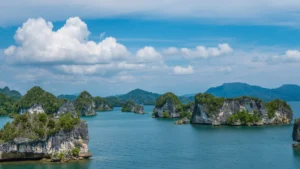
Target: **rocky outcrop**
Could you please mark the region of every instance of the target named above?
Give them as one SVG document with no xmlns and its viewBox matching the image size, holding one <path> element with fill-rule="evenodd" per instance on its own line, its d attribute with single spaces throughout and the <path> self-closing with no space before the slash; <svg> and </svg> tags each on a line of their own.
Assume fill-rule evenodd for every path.
<svg viewBox="0 0 300 169">
<path fill-rule="evenodd" d="M 135 103 L 131 101 L 127 101 L 122 107 L 121 111 L 124 112 L 132 112 L 138 114 L 146 114 L 144 111 L 144 107 L 141 105 L 135 104 Z"/>
<path fill-rule="evenodd" d="M 153 111 L 153 117 L 164 118 L 179 118 L 180 116 L 178 109 L 182 107 L 182 105 L 179 99 L 175 94 L 168 92 L 161 96 L 157 99 L 155 107 Z"/>
<path fill-rule="evenodd" d="M 88 149 L 88 144 L 89 140 L 87 123 L 83 122 L 78 123 L 73 129 L 69 131 L 61 130 L 51 135 L 45 139 L 43 139 L 32 141 L 28 138 L 16 137 L 13 141 L 7 142 L 0 144 L 0 161 L 30 160 L 36 160 L 46 158 L 54 160 L 52 161 L 61 160 L 67 161 L 69 160 L 79 158 L 87 158 L 91 156 L 91 154 Z"/>
<path fill-rule="evenodd" d="M 36 103 L 34 104 L 29 108 L 20 108 L 18 113 L 20 114 L 27 113 L 27 112 L 31 114 L 36 113 L 45 113 L 45 111 L 42 106 L 41 104 Z"/>
<path fill-rule="evenodd" d="M 74 104 L 70 101 L 66 100 L 68 101 L 66 101 L 60 106 L 59 110 L 55 113 L 55 117 L 57 118 L 62 115 L 67 113 L 71 113 L 73 117 L 78 117 L 78 115 L 75 109 Z"/>
<path fill-rule="evenodd" d="M 290 107 L 286 102 L 279 100 L 275 100 L 271 102 L 266 103 L 261 100 L 254 98 L 247 97 L 243 97 L 232 99 L 217 98 L 209 94 L 197 94 L 195 97 L 195 105 L 192 117 L 191 123 L 196 124 L 224 125 L 267 125 L 284 124 L 288 124 L 292 121 L 293 117 L 292 111 Z"/>
<path fill-rule="evenodd" d="M 81 116 L 92 116 L 96 115 L 95 107 L 96 107 L 94 99 L 88 92 L 84 91 L 83 91 L 77 98 L 75 102 L 75 110 L 80 113 Z"/>
<path fill-rule="evenodd" d="M 297 119 L 296 119 L 293 127 L 293 131 L 292 138 L 293 136 L 293 141 L 298 142 L 300 142 L 300 118 L 299 118 Z"/>
<path fill-rule="evenodd" d="M 111 111 L 114 109 L 109 105 L 107 100 L 101 97 L 98 96 L 94 98 L 95 103 L 95 107 L 96 111 Z"/>
<path fill-rule="evenodd" d="M 184 117 L 184 118 L 176 121 L 173 123 L 178 125 L 185 124 L 189 124 L 190 123 L 190 119 L 189 119 L 186 117 Z"/>
</svg>

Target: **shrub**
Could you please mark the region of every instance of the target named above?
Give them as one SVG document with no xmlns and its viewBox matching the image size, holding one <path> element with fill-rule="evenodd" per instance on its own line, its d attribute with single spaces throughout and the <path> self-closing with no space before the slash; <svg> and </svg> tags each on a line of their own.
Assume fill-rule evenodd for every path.
<svg viewBox="0 0 300 169">
<path fill-rule="evenodd" d="M 80 119 L 78 118 L 71 117 L 73 116 L 69 113 L 62 115 L 59 119 L 59 125 L 60 129 L 66 130 L 68 131 L 72 129 L 74 129 L 72 128 L 80 122 Z"/>
<path fill-rule="evenodd" d="M 250 123 L 255 123 L 261 120 L 261 118 L 258 112 L 256 111 L 255 110 L 253 114 L 251 114 L 246 111 L 240 111 L 240 112 L 232 114 L 227 120 L 227 123 L 231 125 L 232 125 L 237 122 L 240 121 L 241 124 L 243 125 L 252 124 Z"/>
<path fill-rule="evenodd" d="M 163 117 L 164 118 L 170 118 L 170 116 L 168 112 L 164 112 L 162 113 Z"/>
<path fill-rule="evenodd" d="M 78 157 L 79 156 L 80 148 L 79 147 L 75 147 L 72 151 L 73 156 Z"/>
<path fill-rule="evenodd" d="M 192 113 L 187 111 L 183 112 L 178 113 L 180 114 L 180 118 L 188 117 L 186 118 L 191 119 L 192 115 Z"/>
</svg>

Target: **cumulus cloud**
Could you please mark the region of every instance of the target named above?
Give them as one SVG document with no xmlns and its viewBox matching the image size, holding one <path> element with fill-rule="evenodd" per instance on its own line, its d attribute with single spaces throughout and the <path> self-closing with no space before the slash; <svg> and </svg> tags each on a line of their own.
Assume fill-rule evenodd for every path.
<svg viewBox="0 0 300 169">
<path fill-rule="evenodd" d="M 136 56 L 138 61 L 141 62 L 160 62 L 162 61 L 162 57 L 161 54 L 156 51 L 155 48 L 154 48 L 150 46 L 147 46 L 137 51 Z"/>
<path fill-rule="evenodd" d="M 229 44 L 225 43 L 221 44 L 219 44 L 218 47 L 208 47 L 208 48 L 204 46 L 196 46 L 196 48 L 194 49 L 184 48 L 180 48 L 180 49 L 172 47 L 165 50 L 164 51 L 165 54 L 174 55 L 181 55 L 185 57 L 190 59 L 201 58 L 205 59 L 211 57 L 215 57 L 219 56 L 233 52 L 233 50 L 230 46 Z"/>
<path fill-rule="evenodd" d="M 253 57 L 252 60 L 254 62 L 265 62 L 271 64 L 288 63 L 300 62 L 300 51 L 298 50 L 287 50 L 283 55 L 267 56 Z"/>
<path fill-rule="evenodd" d="M 53 31 L 53 24 L 50 22 L 46 22 L 43 18 L 33 19 L 28 19 L 17 31 L 14 37 L 18 45 L 7 48 L 4 53 L 7 57 L 7 59 L 13 62 L 24 63 L 22 62 L 31 63 L 72 63 L 89 64 L 110 62 L 110 61 L 123 58 L 129 55 L 129 53 L 124 45 L 117 42 L 115 38 L 111 37 L 108 37 L 98 43 L 92 41 L 88 41 L 88 37 L 90 33 L 86 24 L 78 17 L 72 17 L 67 20 L 64 26 L 56 31 Z"/>
<path fill-rule="evenodd" d="M 177 66 L 173 67 L 173 73 L 176 75 L 183 75 L 192 74 L 194 73 L 193 66 L 189 65 L 185 68 L 186 67 Z"/>
</svg>

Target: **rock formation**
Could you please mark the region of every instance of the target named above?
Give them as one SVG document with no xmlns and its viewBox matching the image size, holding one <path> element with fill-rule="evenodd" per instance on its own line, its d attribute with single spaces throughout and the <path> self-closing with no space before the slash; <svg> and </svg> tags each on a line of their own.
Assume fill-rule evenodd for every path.
<svg viewBox="0 0 300 169">
<path fill-rule="evenodd" d="M 293 131 L 292 135 L 293 141 L 294 141 L 296 142 L 292 145 L 295 147 L 300 147 L 300 118 L 296 119 L 293 127 Z"/>
<path fill-rule="evenodd" d="M 60 106 L 60 107 L 58 111 L 55 113 L 55 117 L 57 118 L 62 115 L 67 113 L 71 113 L 73 116 L 74 117 L 78 117 L 78 115 L 75 109 L 74 105 L 71 101 L 67 100 Z"/>
<path fill-rule="evenodd" d="M 105 99 L 100 97 L 95 97 L 94 99 L 95 103 L 95 107 L 96 111 L 111 111 L 114 109 L 107 103 L 109 102 Z"/>
<path fill-rule="evenodd" d="M 255 98 L 247 97 L 243 97 L 231 99 L 218 98 L 213 96 L 209 94 L 200 94 L 195 95 L 195 106 L 192 117 L 191 123 L 196 124 L 224 125 L 267 125 L 284 124 L 288 124 L 292 121 L 293 117 L 293 113 L 290 106 L 284 101 L 279 100 L 275 100 L 271 102 L 266 103 L 261 100 Z"/>
<path fill-rule="evenodd" d="M 138 114 L 146 114 L 144 111 L 144 107 L 142 105 L 138 105 L 131 101 L 127 101 L 122 107 L 121 111 L 124 112 L 132 112 Z"/>
<path fill-rule="evenodd" d="M 33 104 L 31 107 L 27 108 L 23 108 L 19 109 L 19 112 L 17 113 L 22 114 L 27 112 L 32 114 L 35 113 L 45 113 L 45 111 L 42 106 L 41 104 L 37 103 Z"/>
<path fill-rule="evenodd" d="M 88 92 L 84 91 L 80 93 L 80 94 L 77 98 L 75 102 L 75 110 L 80 113 L 81 116 L 92 116 L 96 115 L 95 106 L 94 98 Z"/>
<path fill-rule="evenodd" d="M 88 135 L 88 127 L 86 123 L 80 120 L 71 116 L 65 115 L 60 119 L 56 119 L 56 120 L 45 114 L 30 114 L 26 113 L 15 117 L 13 123 L 7 123 L 3 129 L 1 129 L 1 142 L 5 142 L 0 145 L 0 161 L 30 160 L 37 160 L 45 158 L 51 161 L 66 161 L 90 157 L 91 155 L 88 149 L 89 136 Z M 69 124 L 73 124 L 73 126 L 67 125 Z"/>
</svg>

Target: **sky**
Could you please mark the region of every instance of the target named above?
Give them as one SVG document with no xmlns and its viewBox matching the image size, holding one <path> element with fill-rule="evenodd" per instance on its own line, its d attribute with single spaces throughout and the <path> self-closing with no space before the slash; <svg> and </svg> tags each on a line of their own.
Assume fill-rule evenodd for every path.
<svg viewBox="0 0 300 169">
<path fill-rule="evenodd" d="M 95 96 L 106 96 L 126 93 L 134 89 L 138 88 L 158 93 L 173 92 L 179 95 L 202 92 L 209 88 L 231 82 L 243 82 L 270 88 L 275 88 L 285 84 L 300 84 L 300 47 L 299 43 L 300 33 L 300 1 L 290 0 L 283 1 L 267 0 L 230 0 L 226 1 L 216 0 L 151 0 L 53 0 L 49 1 L 31 0 L 5 0 L 0 2 L 0 87 L 8 86 L 24 94 L 32 87 L 37 85 L 56 95 L 63 94 L 74 94 L 86 90 Z"/>
</svg>

